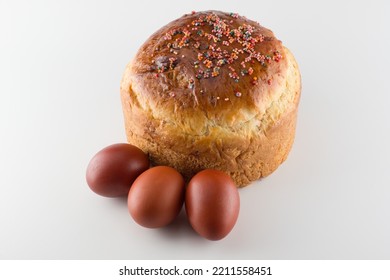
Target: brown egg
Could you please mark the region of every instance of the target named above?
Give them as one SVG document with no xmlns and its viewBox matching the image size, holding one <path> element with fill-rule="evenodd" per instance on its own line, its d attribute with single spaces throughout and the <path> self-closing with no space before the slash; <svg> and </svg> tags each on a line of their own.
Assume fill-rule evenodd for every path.
<svg viewBox="0 0 390 280">
<path fill-rule="evenodd" d="M 240 205 L 239 193 L 231 177 L 220 171 L 208 169 L 196 174 L 190 181 L 186 190 L 185 203 L 185 209 L 191 225 L 198 234 L 210 240 L 219 240 L 225 237 L 233 229 L 238 217 Z"/>
<path fill-rule="evenodd" d="M 134 180 L 143 172 L 149 168 L 149 160 L 146 154 L 138 148 L 132 145 L 125 143 L 121 143 L 108 146 L 97 153 L 91 160 L 87 168 L 86 175 L 86 179 L 89 186 L 94 192 L 100 195 L 108 197 L 113 197 L 126 196 Z"/>
<path fill-rule="evenodd" d="M 141 174 L 134 182 L 129 192 L 128 199 L 128 208 L 131 215 L 136 222 L 142 226 L 150 228 L 155 228 L 167 225 L 173 221 L 179 213 L 183 205 L 185 192 L 185 183 L 183 178 L 180 173 L 171 167 L 163 166 L 158 166 L 150 169 Z"/>
</svg>

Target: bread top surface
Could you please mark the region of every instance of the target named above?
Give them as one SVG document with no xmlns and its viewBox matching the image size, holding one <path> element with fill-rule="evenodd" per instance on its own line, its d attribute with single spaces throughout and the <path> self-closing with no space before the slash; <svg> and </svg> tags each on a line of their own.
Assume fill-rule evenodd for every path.
<svg viewBox="0 0 390 280">
<path fill-rule="evenodd" d="M 267 110 L 274 102 L 278 102 L 288 86 L 288 70 L 295 62 L 294 58 L 270 30 L 263 27 L 258 23 L 236 14 L 216 11 L 204 11 L 184 15 L 159 29 L 143 44 L 133 59 L 128 65 L 122 80 L 121 90 L 131 95 L 131 105 L 145 111 L 152 118 L 162 120 L 194 134 L 205 133 L 205 126 L 220 126 L 228 128 L 241 127 L 255 118 L 260 120 L 264 118 Z"/>
</svg>

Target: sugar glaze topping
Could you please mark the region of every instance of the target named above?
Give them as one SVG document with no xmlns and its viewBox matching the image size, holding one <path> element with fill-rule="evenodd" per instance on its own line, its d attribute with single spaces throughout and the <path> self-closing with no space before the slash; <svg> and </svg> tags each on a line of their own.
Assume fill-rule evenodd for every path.
<svg viewBox="0 0 390 280">
<path fill-rule="evenodd" d="M 228 18 L 222 18 L 214 12 L 207 13 L 198 13 L 198 16 L 188 25 L 170 29 L 163 36 L 161 45 L 155 47 L 154 54 L 151 61 L 152 68 L 155 73 L 155 77 L 159 79 L 159 73 L 167 72 L 174 69 L 180 63 L 180 59 L 185 59 L 185 55 L 180 53 L 182 49 L 191 49 L 197 52 L 196 59 L 190 62 L 195 74 L 193 78 L 188 79 L 188 89 L 194 89 L 195 85 L 195 80 L 200 83 L 205 79 L 211 79 L 216 78 L 221 75 L 222 71 L 228 71 L 228 75 L 235 83 L 239 83 L 242 78 L 249 77 L 249 83 L 252 85 L 257 85 L 259 81 L 252 66 L 258 62 L 264 69 L 271 63 L 278 63 L 282 58 L 281 53 L 277 50 L 273 50 L 267 53 L 262 53 L 256 50 L 256 47 L 269 39 L 258 31 L 255 26 L 246 23 L 238 24 L 237 21 L 240 17 L 237 13 L 230 13 Z M 170 54 L 169 57 L 158 57 L 158 52 L 162 49 L 168 49 Z M 246 93 L 234 90 L 233 95 L 238 98 Z M 268 85 L 272 85 L 272 79 L 266 81 Z M 192 15 L 197 14 L 192 11 Z"/>
</svg>

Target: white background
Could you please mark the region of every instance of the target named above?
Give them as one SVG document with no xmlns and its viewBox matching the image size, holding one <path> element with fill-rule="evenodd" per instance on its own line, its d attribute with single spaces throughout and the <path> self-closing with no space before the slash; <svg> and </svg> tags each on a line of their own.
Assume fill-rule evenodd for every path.
<svg viewBox="0 0 390 280">
<path fill-rule="evenodd" d="M 389 60 L 390 38 L 389 2 L 383 1 L 325 1 L 318 3 L 306 1 L 187 1 L 0 1 L 0 259 L 250 259 L 390 259 L 390 115 Z M 100 197 L 91 192 L 85 181 L 85 169 L 90 159 L 98 150 L 113 143 L 126 141 L 119 95 L 119 84 L 125 66 L 143 42 L 158 28 L 185 13 L 209 9 L 237 12 L 259 22 L 272 30 L 295 55 L 302 73 L 303 88 L 295 143 L 287 161 L 272 175 L 240 191 L 241 209 L 238 222 L 229 236 L 218 242 L 204 240 L 192 231 L 183 212 L 175 222 L 166 228 L 153 230 L 140 227 L 129 217 L 125 199 L 111 199 Z"/>
</svg>

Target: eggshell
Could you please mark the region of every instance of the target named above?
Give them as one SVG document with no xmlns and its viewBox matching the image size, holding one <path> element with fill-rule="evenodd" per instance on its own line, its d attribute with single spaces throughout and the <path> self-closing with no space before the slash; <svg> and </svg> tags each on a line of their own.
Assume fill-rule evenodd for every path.
<svg viewBox="0 0 390 280">
<path fill-rule="evenodd" d="M 185 183 L 183 178 L 180 173 L 171 167 L 163 166 L 158 166 L 149 169 L 140 175 L 133 184 L 129 192 L 128 199 L 128 208 L 131 215 L 136 222 L 142 226 L 150 228 L 155 228 L 165 226 L 172 222 L 179 213 L 183 205 L 185 192 Z"/>
<path fill-rule="evenodd" d="M 90 161 L 86 173 L 86 180 L 91 190 L 100 195 L 108 197 L 118 197 L 127 195 L 132 184 L 137 177 L 149 167 L 149 160 L 146 154 L 140 149 L 132 145 L 125 143 L 119 143 L 108 146 L 97 153 Z"/>
<path fill-rule="evenodd" d="M 208 169 L 196 174 L 190 181 L 186 190 L 185 203 L 186 212 L 190 223 L 194 230 L 200 235 L 210 240 L 220 240 L 229 234 L 233 228 L 237 220 L 240 206 L 240 202 L 238 190 L 230 176 L 220 171 Z"/>
</svg>

